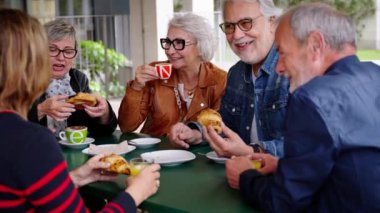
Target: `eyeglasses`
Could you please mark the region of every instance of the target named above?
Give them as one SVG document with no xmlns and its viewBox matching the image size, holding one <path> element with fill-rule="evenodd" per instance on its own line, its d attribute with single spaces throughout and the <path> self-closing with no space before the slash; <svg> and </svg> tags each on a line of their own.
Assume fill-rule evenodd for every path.
<svg viewBox="0 0 380 213">
<path fill-rule="evenodd" d="M 173 45 L 173 48 L 176 50 L 182 50 L 187 46 L 195 44 L 196 43 L 185 43 L 187 42 L 183 39 L 179 39 L 177 38 L 173 40 L 171 40 L 168 38 L 162 38 L 160 39 L 161 47 L 165 50 L 169 50 L 171 45 Z"/>
<path fill-rule="evenodd" d="M 77 53 L 77 50 L 75 49 L 64 49 L 62 50 L 58 48 L 53 46 L 49 46 L 49 55 L 52 57 L 57 57 L 62 51 L 64 58 L 69 59 L 71 59 L 75 57 Z"/>
<path fill-rule="evenodd" d="M 254 18 L 248 18 L 242 19 L 237 22 L 233 23 L 234 22 L 226 22 L 219 25 L 222 31 L 226 34 L 231 34 L 235 32 L 236 25 L 238 26 L 240 30 L 244 31 L 248 31 L 251 30 L 255 20 L 259 18 L 264 15 L 260 15 Z"/>
</svg>

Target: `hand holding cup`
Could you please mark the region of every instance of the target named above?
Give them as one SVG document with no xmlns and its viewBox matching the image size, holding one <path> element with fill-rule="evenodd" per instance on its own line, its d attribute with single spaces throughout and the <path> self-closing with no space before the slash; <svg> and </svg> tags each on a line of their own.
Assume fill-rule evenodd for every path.
<svg viewBox="0 0 380 213">
<path fill-rule="evenodd" d="M 135 72 L 135 78 L 133 82 L 132 87 L 137 90 L 141 90 L 145 85 L 148 81 L 159 79 L 159 75 L 158 77 L 154 66 L 146 65 L 141 65 L 143 66 L 138 66 Z"/>
<path fill-rule="evenodd" d="M 134 158 L 130 159 L 129 163 L 131 168 L 131 174 L 132 176 L 136 176 L 146 167 L 154 163 L 153 162 L 153 161 L 141 158 L 142 157 L 136 157 L 138 158 Z"/>
<path fill-rule="evenodd" d="M 172 71 L 172 65 L 169 63 L 159 63 L 155 65 L 156 72 L 158 77 L 161 79 L 169 79 L 171 75 Z"/>
</svg>

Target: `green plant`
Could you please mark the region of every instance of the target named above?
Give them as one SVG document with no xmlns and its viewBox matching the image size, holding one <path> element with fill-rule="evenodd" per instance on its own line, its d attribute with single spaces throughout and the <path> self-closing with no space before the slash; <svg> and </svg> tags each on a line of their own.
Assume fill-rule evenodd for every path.
<svg viewBox="0 0 380 213">
<path fill-rule="evenodd" d="M 107 47 L 107 51 L 106 55 L 107 59 L 105 62 L 105 48 L 102 41 L 82 40 L 80 43 L 82 63 L 80 65 L 81 69 L 84 69 L 88 71 L 90 75 L 90 87 L 92 91 L 97 92 L 106 97 L 110 96 L 117 97 L 123 95 L 124 91 L 124 87 L 120 85 L 118 77 L 120 69 L 126 66 L 129 62 L 128 58 L 123 54 L 117 52 L 113 49 Z M 105 85 L 108 77 L 108 87 Z"/>
</svg>

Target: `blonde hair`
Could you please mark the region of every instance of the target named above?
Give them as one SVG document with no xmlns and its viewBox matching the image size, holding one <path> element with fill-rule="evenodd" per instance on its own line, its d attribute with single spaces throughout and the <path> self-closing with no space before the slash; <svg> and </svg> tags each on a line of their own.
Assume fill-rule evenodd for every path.
<svg viewBox="0 0 380 213">
<path fill-rule="evenodd" d="M 0 24 L 1 28 L 0 39 L 0 108 L 12 110 L 16 112 L 26 119 L 27 113 L 33 101 L 45 91 L 49 83 L 51 77 L 47 38 L 44 29 L 37 19 L 30 16 L 21 11 L 12 9 L 0 9 Z"/>
</svg>

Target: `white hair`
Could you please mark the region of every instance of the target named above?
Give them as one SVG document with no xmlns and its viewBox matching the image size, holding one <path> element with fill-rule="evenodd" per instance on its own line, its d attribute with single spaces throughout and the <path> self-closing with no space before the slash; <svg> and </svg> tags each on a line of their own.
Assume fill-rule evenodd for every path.
<svg viewBox="0 0 380 213">
<path fill-rule="evenodd" d="M 356 48 L 356 37 L 355 28 L 352 20 L 346 15 L 338 11 L 332 7 L 326 4 L 320 3 L 313 3 L 309 4 L 303 4 L 295 7 L 291 9 L 279 19 L 288 16 L 290 17 L 290 25 L 294 34 L 295 38 L 299 40 L 302 44 L 306 41 L 310 33 L 314 31 L 318 31 L 324 35 L 325 41 L 330 47 L 336 50 L 342 50 L 345 44 L 350 44 Z"/>
<path fill-rule="evenodd" d="M 281 15 L 282 11 L 282 9 L 275 6 L 273 0 L 225 0 L 223 3 L 223 12 L 227 3 L 229 2 L 244 1 L 250 3 L 258 3 L 261 11 L 265 17 L 273 17 L 271 16 L 277 17 Z"/>
<path fill-rule="evenodd" d="M 203 61 L 210 61 L 213 57 L 217 47 L 217 42 L 215 34 L 213 29 L 206 18 L 203 17 L 190 12 L 184 13 L 179 13 L 175 15 L 170 21 L 168 25 L 173 27 L 179 28 L 185 31 L 195 38 L 197 45 L 198 50 L 200 51 L 201 55 Z"/>
</svg>

